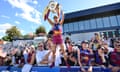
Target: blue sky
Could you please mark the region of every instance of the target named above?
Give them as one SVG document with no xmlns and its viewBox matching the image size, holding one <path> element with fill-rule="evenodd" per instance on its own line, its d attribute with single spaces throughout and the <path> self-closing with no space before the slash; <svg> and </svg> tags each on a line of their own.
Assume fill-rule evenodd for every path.
<svg viewBox="0 0 120 72">
<path fill-rule="evenodd" d="M 48 4 L 50 0 L 0 0 L 0 38 L 5 35 L 5 31 L 13 26 L 17 26 L 17 27 L 21 32 L 23 34 L 27 34 L 31 32 L 35 32 L 35 29 L 41 25 L 45 27 L 47 32 L 51 29 L 51 27 L 48 22 L 43 20 L 43 16 L 42 16 L 44 9 Z M 56 1 L 62 5 L 62 8 L 65 13 L 67 13 L 81 10 L 97 7 L 110 4 L 120 2 L 120 0 L 54 0 Z"/>
</svg>

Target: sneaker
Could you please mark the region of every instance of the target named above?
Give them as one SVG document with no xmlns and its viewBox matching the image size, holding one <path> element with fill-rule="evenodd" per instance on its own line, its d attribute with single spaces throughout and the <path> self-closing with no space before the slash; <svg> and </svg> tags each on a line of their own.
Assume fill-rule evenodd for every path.
<svg viewBox="0 0 120 72">
<path fill-rule="evenodd" d="M 88 70 L 88 72 L 92 72 L 93 67 L 91 65 Z"/>
</svg>

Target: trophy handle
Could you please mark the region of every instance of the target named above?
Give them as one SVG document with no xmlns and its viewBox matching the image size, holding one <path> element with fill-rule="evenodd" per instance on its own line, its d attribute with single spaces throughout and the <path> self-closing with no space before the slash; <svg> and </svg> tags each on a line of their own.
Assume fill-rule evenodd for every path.
<svg viewBox="0 0 120 72">
<path fill-rule="evenodd" d="M 43 14 L 43 16 L 44 20 L 48 19 L 48 18 L 50 11 L 48 8 L 48 6 L 47 6 L 44 11 Z"/>
</svg>

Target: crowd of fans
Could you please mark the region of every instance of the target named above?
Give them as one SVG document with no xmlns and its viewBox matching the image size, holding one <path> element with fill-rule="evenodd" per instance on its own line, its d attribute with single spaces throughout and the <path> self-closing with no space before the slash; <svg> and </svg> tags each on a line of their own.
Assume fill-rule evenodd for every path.
<svg viewBox="0 0 120 72">
<path fill-rule="evenodd" d="M 76 44 L 71 41 L 69 37 L 66 37 L 65 42 L 64 40 L 64 45 L 66 52 L 68 64 L 71 66 L 80 66 L 81 70 L 84 72 L 85 72 L 84 66 L 89 66 L 88 71 L 92 71 L 92 66 L 100 66 L 104 68 L 109 68 L 114 72 L 120 71 L 120 40 L 119 38 L 113 39 L 111 41 L 106 38 L 105 39 L 101 39 L 99 35 L 100 34 L 95 33 L 95 36 L 89 40 L 81 41 L 81 43 L 80 44 Z M 25 45 L 20 47 L 22 48 L 15 47 L 10 49 L 8 53 L 4 53 L 3 49 L 5 48 L 1 45 L 0 46 L 0 66 L 8 66 L 23 67 L 25 63 L 26 64 L 29 64 L 35 66 L 49 66 L 52 62 L 52 47 L 53 43 L 52 42 L 52 38 L 50 37 L 49 36 L 46 42 L 41 42 L 36 46 L 33 45 L 35 44 L 23 44 Z M 63 66 L 67 65 L 65 63 L 64 56 L 62 50 L 58 47 L 56 49 L 56 53 L 55 66 Z"/>
</svg>

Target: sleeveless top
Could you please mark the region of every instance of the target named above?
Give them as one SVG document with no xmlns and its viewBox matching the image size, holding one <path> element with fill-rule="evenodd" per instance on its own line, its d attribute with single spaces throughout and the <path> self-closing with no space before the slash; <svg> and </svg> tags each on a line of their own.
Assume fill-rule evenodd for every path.
<svg viewBox="0 0 120 72">
<path fill-rule="evenodd" d="M 61 35 L 62 33 L 62 28 L 60 24 L 58 23 L 59 24 L 54 24 L 52 31 L 53 29 L 53 35 Z"/>
</svg>

